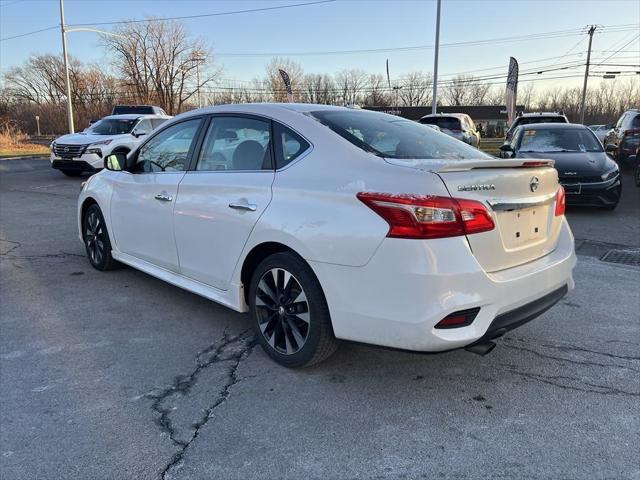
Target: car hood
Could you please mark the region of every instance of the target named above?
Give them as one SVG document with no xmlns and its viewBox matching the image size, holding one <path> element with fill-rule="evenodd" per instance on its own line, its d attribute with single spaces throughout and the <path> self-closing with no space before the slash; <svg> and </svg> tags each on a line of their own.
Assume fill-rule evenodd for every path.
<svg viewBox="0 0 640 480">
<path fill-rule="evenodd" d="M 593 175 L 599 175 L 614 168 L 615 162 L 604 152 L 566 152 L 546 153 L 518 152 L 517 158 L 546 159 L 551 159 L 555 162 L 554 166 L 558 172 L 559 176 L 565 176 L 569 172 L 573 172 L 568 175 L 590 176 Z"/>
<path fill-rule="evenodd" d="M 99 135 L 82 132 L 64 135 L 55 139 L 55 142 L 59 144 L 74 145 L 84 145 L 92 143 L 99 142 L 111 139 L 111 140 L 115 140 L 128 137 L 133 138 L 130 134 L 114 135 Z"/>
</svg>

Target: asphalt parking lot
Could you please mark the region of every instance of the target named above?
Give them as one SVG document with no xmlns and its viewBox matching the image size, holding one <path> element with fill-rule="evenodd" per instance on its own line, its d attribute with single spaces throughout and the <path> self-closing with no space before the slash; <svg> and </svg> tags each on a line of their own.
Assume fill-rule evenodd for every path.
<svg viewBox="0 0 640 480">
<path fill-rule="evenodd" d="M 275 365 L 251 342 L 249 318 L 129 268 L 103 273 L 91 269 L 76 233 L 76 200 L 81 179 L 68 179 L 41 160 L 0 161 L 0 475 L 7 479 L 60 478 L 105 479 L 298 478 L 377 479 L 448 478 L 640 478 L 640 268 L 599 260 L 610 249 L 640 250 L 640 192 L 627 177 L 621 206 L 614 212 L 570 208 L 567 214 L 577 240 L 579 259 L 575 273 L 576 289 L 545 315 L 502 338 L 492 354 L 482 357 L 461 351 L 435 355 L 413 354 L 345 343 L 331 359 L 311 369 L 289 370 Z"/>
</svg>

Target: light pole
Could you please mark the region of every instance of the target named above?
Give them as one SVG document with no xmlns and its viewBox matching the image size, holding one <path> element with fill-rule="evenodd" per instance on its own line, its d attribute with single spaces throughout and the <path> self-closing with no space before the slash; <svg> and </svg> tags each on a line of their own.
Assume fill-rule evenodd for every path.
<svg viewBox="0 0 640 480">
<path fill-rule="evenodd" d="M 436 30 L 435 42 L 434 65 L 433 85 L 432 114 L 437 113 L 437 92 L 438 70 L 439 44 L 440 21 L 441 5 L 441 0 L 437 0 Z"/>
<path fill-rule="evenodd" d="M 65 82 L 67 102 L 67 112 L 69 133 L 74 133 L 74 126 L 70 79 L 69 74 L 67 50 L 64 16 L 64 7 L 63 0 L 59 0 L 60 12 L 60 20 L 62 40 L 63 57 L 65 74 Z"/>
<path fill-rule="evenodd" d="M 206 60 L 206 53 L 199 50 L 196 50 L 192 52 L 191 60 L 196 63 L 196 72 L 197 92 L 198 108 L 202 108 L 202 102 L 200 88 L 200 75 L 199 68 L 200 64 L 204 64 Z"/>
<path fill-rule="evenodd" d="M 59 0 L 60 12 L 60 20 L 62 40 L 63 57 L 65 74 L 65 86 L 67 101 L 67 112 L 69 133 L 74 133 L 73 107 L 72 105 L 71 88 L 69 72 L 68 61 L 66 38 L 66 32 L 83 31 L 88 31 L 116 37 L 122 37 L 122 35 L 114 34 L 112 33 L 90 28 L 76 28 L 68 29 L 65 27 L 64 12 L 64 5 L 63 0 Z"/>
</svg>

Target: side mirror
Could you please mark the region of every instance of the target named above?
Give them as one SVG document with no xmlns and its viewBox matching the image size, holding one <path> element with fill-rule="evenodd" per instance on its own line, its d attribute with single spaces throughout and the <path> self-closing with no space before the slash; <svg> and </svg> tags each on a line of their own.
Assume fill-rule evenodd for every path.
<svg viewBox="0 0 640 480">
<path fill-rule="evenodd" d="M 104 162 L 104 168 L 111 171 L 121 171 L 125 169 L 126 165 L 127 158 L 125 154 L 121 153 L 114 153 L 116 154 L 111 154 L 105 157 Z"/>
<path fill-rule="evenodd" d="M 605 148 L 605 151 L 608 153 L 613 153 L 617 151 L 618 149 L 618 147 L 616 145 L 612 144 L 607 144 Z"/>
<path fill-rule="evenodd" d="M 149 133 L 143 130 L 133 131 L 132 133 L 134 137 L 138 138 L 140 137 L 148 134 Z"/>
<path fill-rule="evenodd" d="M 510 158 L 514 155 L 514 151 L 511 145 L 507 143 L 505 143 L 499 147 L 500 153 L 500 157 L 503 158 Z"/>
</svg>

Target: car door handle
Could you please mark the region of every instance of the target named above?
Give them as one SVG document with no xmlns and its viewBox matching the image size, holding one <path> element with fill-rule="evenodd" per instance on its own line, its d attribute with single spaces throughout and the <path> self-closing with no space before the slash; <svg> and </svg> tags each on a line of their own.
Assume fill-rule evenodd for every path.
<svg viewBox="0 0 640 480">
<path fill-rule="evenodd" d="M 164 192 L 162 193 L 157 195 L 156 194 L 154 198 L 157 200 L 165 202 L 171 202 L 173 199 L 174 198 L 170 195 Z"/>
<path fill-rule="evenodd" d="M 256 211 L 258 207 L 254 204 L 240 203 L 230 203 L 228 206 L 233 209 L 239 210 L 250 211 Z"/>
</svg>

